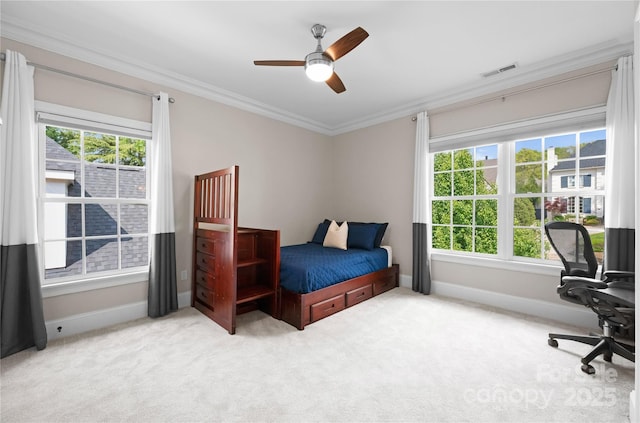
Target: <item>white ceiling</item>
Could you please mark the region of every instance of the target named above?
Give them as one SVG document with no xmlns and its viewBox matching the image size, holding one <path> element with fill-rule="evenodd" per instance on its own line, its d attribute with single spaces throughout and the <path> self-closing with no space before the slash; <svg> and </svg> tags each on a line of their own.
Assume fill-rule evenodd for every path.
<svg viewBox="0 0 640 423">
<path fill-rule="evenodd" d="M 405 116 L 418 110 L 515 84 L 615 58 L 631 49 L 636 1 L 339 1 L 292 1 L 284 2 L 262 1 L 143 1 L 139 2 L 87 1 L 1 1 L 0 35 L 9 38 L 282 120 L 323 133 L 334 134 L 398 116 Z M 302 59 L 316 47 L 309 28 L 317 22 L 328 28 L 322 44 L 325 48 L 359 25 L 371 34 L 362 44 L 336 62 L 336 71 L 348 89 L 337 95 L 326 84 L 309 81 L 300 67 L 256 67 L 252 60 Z M 480 75 L 516 62 L 518 69 L 489 78 Z"/>
</svg>

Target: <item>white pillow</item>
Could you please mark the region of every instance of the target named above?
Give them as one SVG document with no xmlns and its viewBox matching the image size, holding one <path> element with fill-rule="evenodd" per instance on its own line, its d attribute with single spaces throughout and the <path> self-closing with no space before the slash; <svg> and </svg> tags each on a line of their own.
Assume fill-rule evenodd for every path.
<svg viewBox="0 0 640 423">
<path fill-rule="evenodd" d="M 328 230 L 323 242 L 323 246 L 326 247 L 339 248 L 337 249 L 347 250 L 348 226 L 346 220 L 339 227 L 334 219 L 329 226 Z"/>
</svg>

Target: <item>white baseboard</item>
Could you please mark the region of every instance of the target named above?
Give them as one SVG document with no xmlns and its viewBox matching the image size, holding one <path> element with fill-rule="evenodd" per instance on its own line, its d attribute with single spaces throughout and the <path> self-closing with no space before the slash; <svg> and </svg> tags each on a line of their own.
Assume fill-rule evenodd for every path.
<svg viewBox="0 0 640 423">
<path fill-rule="evenodd" d="M 592 311 L 583 307 L 557 304 L 544 301 L 515 296 L 439 281 L 432 281 L 431 294 L 469 301 L 538 317 L 546 318 L 581 327 L 599 330 L 597 319 Z M 412 288 L 412 276 L 400 275 L 400 287 Z"/>
<path fill-rule="evenodd" d="M 49 341 L 90 331 L 103 328 L 133 320 L 139 319 L 147 316 L 147 301 L 142 301 L 121 306 L 74 315 L 55 320 L 46 321 L 45 324 Z M 179 309 L 191 305 L 191 291 L 178 293 L 178 303 Z"/>
</svg>

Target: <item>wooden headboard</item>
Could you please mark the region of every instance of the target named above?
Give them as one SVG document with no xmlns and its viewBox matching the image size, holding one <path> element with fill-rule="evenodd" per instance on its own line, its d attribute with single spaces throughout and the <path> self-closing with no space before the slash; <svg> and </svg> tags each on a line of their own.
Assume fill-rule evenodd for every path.
<svg viewBox="0 0 640 423">
<path fill-rule="evenodd" d="M 196 230 L 199 226 L 199 222 L 226 225 L 230 225 L 229 230 L 235 231 L 237 227 L 237 209 L 236 205 L 238 200 L 238 177 L 239 169 L 237 165 L 232 167 L 215 171 L 200 175 L 195 176 L 194 213 L 194 225 Z"/>
</svg>

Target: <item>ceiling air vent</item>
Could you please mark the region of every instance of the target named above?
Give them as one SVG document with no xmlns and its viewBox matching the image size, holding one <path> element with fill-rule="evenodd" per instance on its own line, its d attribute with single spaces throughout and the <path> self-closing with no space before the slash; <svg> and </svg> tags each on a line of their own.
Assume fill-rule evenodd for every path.
<svg viewBox="0 0 640 423">
<path fill-rule="evenodd" d="M 512 70 L 517 68 L 517 63 L 513 63 L 513 64 L 508 65 L 495 70 L 490 71 L 482 74 L 483 77 L 488 77 L 492 76 Z"/>
</svg>

